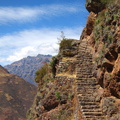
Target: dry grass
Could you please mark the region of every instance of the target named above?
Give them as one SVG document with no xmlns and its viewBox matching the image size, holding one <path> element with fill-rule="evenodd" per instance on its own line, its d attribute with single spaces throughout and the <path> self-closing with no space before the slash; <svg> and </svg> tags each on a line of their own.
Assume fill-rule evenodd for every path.
<svg viewBox="0 0 120 120">
<path fill-rule="evenodd" d="M 76 78 L 76 75 L 74 74 L 70 75 L 72 74 L 66 73 L 62 73 L 55 75 L 58 76 L 63 76 Z"/>
<path fill-rule="evenodd" d="M 63 57 L 62 60 L 62 62 L 71 61 L 76 61 L 76 58 L 74 57 Z"/>
<path fill-rule="evenodd" d="M 6 98 L 9 102 L 12 98 L 13 99 L 9 94 L 5 93 Z"/>
<path fill-rule="evenodd" d="M 10 74 L 4 73 L 6 74 L 1 73 L 0 76 L 2 77 L 6 76 L 10 76 Z"/>
</svg>

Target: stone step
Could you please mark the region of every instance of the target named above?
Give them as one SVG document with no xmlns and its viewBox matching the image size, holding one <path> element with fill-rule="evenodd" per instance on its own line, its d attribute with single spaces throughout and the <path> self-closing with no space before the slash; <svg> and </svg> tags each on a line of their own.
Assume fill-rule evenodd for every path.
<svg viewBox="0 0 120 120">
<path fill-rule="evenodd" d="M 103 116 L 90 116 L 86 115 L 88 116 L 83 116 L 83 119 L 86 120 L 105 120 L 105 117 Z"/>
<path fill-rule="evenodd" d="M 75 57 L 79 58 L 83 58 L 81 59 L 87 58 L 91 58 L 92 60 L 92 56 L 89 52 L 83 50 L 79 51 L 81 53 Z"/>
<path fill-rule="evenodd" d="M 101 116 L 102 114 L 102 112 L 83 112 L 84 115 L 95 116 Z"/>
<path fill-rule="evenodd" d="M 88 55 L 86 56 L 82 54 L 76 57 L 76 58 L 80 60 L 92 60 L 93 59 L 91 55 Z"/>
<path fill-rule="evenodd" d="M 77 86 L 76 90 L 77 90 L 77 92 L 81 92 L 84 91 L 83 94 L 84 94 L 84 92 L 86 93 L 87 91 L 95 91 L 96 90 L 96 87 L 90 87 L 88 86 L 88 87 L 81 87 L 81 86 Z M 87 88 L 87 89 L 86 88 Z M 85 90 L 86 89 L 86 90 Z M 85 91 L 86 91 L 86 92 Z"/>
<path fill-rule="evenodd" d="M 81 78 L 77 78 L 76 81 L 76 83 L 83 82 L 88 82 L 97 83 L 97 81 L 95 79 L 91 78 L 87 78 L 83 79 Z"/>
<path fill-rule="evenodd" d="M 90 65 L 93 63 L 89 63 L 88 65 L 87 61 L 85 65 L 82 64 L 84 63 L 80 64 L 82 63 L 78 64 L 77 69 L 78 67 L 77 71 L 80 72 L 78 71 L 86 72 L 86 70 L 91 72 L 92 74 L 93 66 Z"/>
<path fill-rule="evenodd" d="M 83 42 L 85 43 L 81 43 L 79 47 L 79 51 L 81 48 L 87 48 L 87 43 Z"/>
<path fill-rule="evenodd" d="M 92 69 L 86 69 L 88 70 L 79 68 L 76 70 L 79 72 L 88 72 L 92 73 Z"/>
<path fill-rule="evenodd" d="M 86 64 L 86 62 L 91 63 L 92 63 L 92 59 L 88 58 L 83 59 L 85 58 L 79 58 L 81 59 L 76 59 L 77 61 L 83 64 Z"/>
<path fill-rule="evenodd" d="M 82 93 L 91 94 L 92 95 L 95 91 L 88 92 L 84 91 L 80 91 L 76 93 L 80 94 L 84 94 Z M 80 100 L 84 100 L 85 99 L 77 98 Z M 92 99 L 91 101 L 93 101 Z M 88 101 L 89 101 L 89 100 L 88 99 Z"/>
<path fill-rule="evenodd" d="M 77 78 L 76 81 L 76 82 L 80 83 L 78 82 L 90 82 L 97 83 L 96 79 L 90 78 L 83 78 L 85 79 L 81 78 Z"/>
<path fill-rule="evenodd" d="M 90 83 L 84 82 L 86 83 L 80 82 L 76 84 L 80 86 L 82 85 L 83 86 L 93 86 L 93 87 L 97 84 L 95 83 Z"/>
<path fill-rule="evenodd" d="M 92 59 L 83 59 L 81 60 L 76 60 L 79 61 L 77 62 L 81 64 L 80 66 L 82 66 L 87 67 L 85 66 L 89 64 L 89 66 L 92 62 Z M 89 67 L 91 67 L 90 65 Z M 79 64 L 78 64 L 78 65 L 79 65 Z"/>
<path fill-rule="evenodd" d="M 81 83 L 77 84 L 77 88 L 78 90 L 81 89 L 86 89 L 84 88 L 92 89 L 96 89 L 96 84 L 88 84 L 90 83 L 86 84 L 88 83 L 82 84 L 84 83 L 80 84 Z"/>
<path fill-rule="evenodd" d="M 77 56 L 77 58 L 87 58 L 88 57 L 92 59 L 92 55 L 89 53 L 85 51 L 81 51 L 82 52 L 84 53 L 79 53 Z M 79 52 L 80 52 L 80 51 L 79 51 Z"/>
<path fill-rule="evenodd" d="M 88 96 L 89 97 L 93 95 L 94 94 L 89 93 L 85 93 L 80 95 L 83 97 L 87 97 Z"/>
<path fill-rule="evenodd" d="M 81 70 L 92 70 L 93 66 L 91 64 L 93 63 L 89 63 L 89 68 L 87 63 L 86 65 L 85 62 L 83 65 L 83 62 L 79 62 L 77 66 L 77 68 L 79 68 Z M 84 64 L 85 64 L 85 65 L 84 66 Z"/>
<path fill-rule="evenodd" d="M 91 63 L 90 64 L 81 65 L 77 66 L 77 72 L 85 72 L 86 73 L 86 72 L 91 72 L 92 73 L 93 67 L 91 66 Z M 85 66 L 86 65 L 86 66 Z M 89 66 L 88 66 L 89 65 Z M 91 66 L 91 67 L 90 66 Z"/>
<path fill-rule="evenodd" d="M 78 93 L 82 93 L 83 92 L 82 96 L 83 95 L 88 93 L 91 94 L 89 93 L 93 94 L 90 92 L 95 92 L 96 88 L 84 87 L 83 88 L 77 87 L 77 91 Z M 84 90 L 84 89 L 88 89 L 89 90 Z"/>
<path fill-rule="evenodd" d="M 82 47 L 87 48 L 87 43 L 86 42 L 82 42 L 79 47 L 80 49 Z"/>
<path fill-rule="evenodd" d="M 76 93 L 80 94 L 84 93 L 87 94 L 91 94 L 95 92 L 95 90 L 80 90 Z"/>
<path fill-rule="evenodd" d="M 82 48 L 79 50 L 79 56 L 82 55 L 86 56 L 84 55 L 86 54 L 91 55 L 90 52 L 92 52 L 88 49 Z"/>
<path fill-rule="evenodd" d="M 88 84 L 96 86 L 97 84 L 97 82 L 96 81 L 92 81 L 86 80 L 87 81 L 82 80 L 78 80 L 74 83 L 79 84 Z"/>
<path fill-rule="evenodd" d="M 85 67 L 81 65 L 80 67 L 78 66 L 77 65 L 77 70 L 75 71 L 82 72 L 91 72 L 91 74 L 93 69 L 92 68 L 94 67 L 88 68 L 86 69 Z M 90 64 L 91 64 L 91 63 L 90 62 Z M 82 67 L 84 68 L 81 68 Z"/>
<path fill-rule="evenodd" d="M 85 94 L 81 94 L 81 97 L 85 97 L 88 98 L 86 97 L 91 98 L 92 95 L 93 97 L 93 92 L 92 94 L 88 93 L 89 94 L 85 93 L 87 94 L 83 93 Z M 95 99 L 95 98 L 94 97 L 94 99 Z"/>
<path fill-rule="evenodd" d="M 77 93 L 80 94 L 91 94 L 89 93 L 93 94 L 94 91 L 95 93 L 96 88 L 87 88 L 86 91 L 84 87 L 83 89 L 81 88 L 77 88 Z"/>
<path fill-rule="evenodd" d="M 87 65 L 85 69 L 85 67 L 81 65 L 80 67 L 78 66 L 77 68 L 79 69 L 76 69 L 76 72 L 79 73 L 91 73 L 92 74 L 93 67 L 89 68 L 88 67 Z"/>
<path fill-rule="evenodd" d="M 81 53 L 81 55 L 76 57 L 77 60 L 91 60 L 94 59 L 90 56 L 83 56 Z"/>
<path fill-rule="evenodd" d="M 83 90 L 87 89 L 87 91 L 92 90 L 96 90 L 96 85 L 93 85 L 89 84 L 91 85 L 87 84 L 89 85 L 81 84 L 77 84 L 77 88 L 76 86 L 77 90 Z"/>
<path fill-rule="evenodd" d="M 90 102 L 88 101 L 94 102 L 95 100 L 95 98 L 93 97 L 87 97 L 79 96 L 78 94 L 78 98 L 82 101 Z"/>
<path fill-rule="evenodd" d="M 92 62 L 84 61 L 80 61 L 78 64 L 78 68 L 81 70 L 92 70 L 93 66 L 91 66 Z"/>
<path fill-rule="evenodd" d="M 80 52 L 82 48 L 84 50 L 88 49 L 86 45 L 86 43 L 84 43 L 79 46 L 79 50 Z"/>
<path fill-rule="evenodd" d="M 76 76 L 77 75 L 87 75 L 94 76 L 90 73 L 85 73 L 77 72 Z"/>
<path fill-rule="evenodd" d="M 96 97 L 90 96 L 86 96 L 80 95 L 82 96 L 78 95 L 80 97 L 82 98 L 80 99 L 89 100 L 94 100 L 95 98 Z"/>
<path fill-rule="evenodd" d="M 76 59 L 77 61 L 83 63 L 81 64 L 86 64 L 86 62 L 91 63 L 92 63 L 92 59 L 88 58 L 79 58 L 81 59 Z"/>
<path fill-rule="evenodd" d="M 88 81 L 90 80 L 85 81 L 81 80 L 82 81 L 79 80 L 74 83 L 79 84 L 83 83 L 86 84 L 84 83 L 95 85 L 99 84 L 95 81 Z"/>
<path fill-rule="evenodd" d="M 81 47 L 81 49 L 79 51 L 79 55 L 85 55 L 86 53 L 90 54 L 90 50 L 83 47 Z"/>
<path fill-rule="evenodd" d="M 90 50 L 89 51 L 91 50 L 86 47 L 87 46 L 82 45 L 79 47 L 79 53 L 84 50 L 86 53 L 86 50 Z"/>
<path fill-rule="evenodd" d="M 80 45 L 84 43 L 86 43 L 87 46 L 88 42 L 86 40 L 82 40 L 80 43 Z"/>
<path fill-rule="evenodd" d="M 82 47 L 84 49 L 87 50 L 85 49 L 91 50 L 87 47 L 86 43 L 82 43 L 79 47 L 79 49 L 80 51 Z"/>
<path fill-rule="evenodd" d="M 76 59 L 80 61 L 80 62 L 83 61 L 83 65 L 85 61 L 89 61 L 87 62 L 91 63 L 93 59 L 90 57 L 86 57 L 82 56 Z"/>
<path fill-rule="evenodd" d="M 85 75 L 94 76 L 90 73 L 86 73 L 76 72 L 76 75 Z"/>
<path fill-rule="evenodd" d="M 78 63 L 82 63 L 83 66 L 85 64 L 86 66 L 86 62 L 90 63 L 91 64 L 92 63 L 92 59 L 79 59 L 81 60 L 77 59 L 77 60 Z"/>
<path fill-rule="evenodd" d="M 82 73 L 80 69 L 78 72 L 77 70 L 77 74 L 90 75 L 93 73 L 91 71 L 87 72 L 89 71 L 83 72 Z"/>
<path fill-rule="evenodd" d="M 98 102 L 80 102 L 82 101 L 78 102 L 81 103 L 79 104 L 83 106 L 84 105 L 99 105 Z"/>
<path fill-rule="evenodd" d="M 80 41 L 80 46 L 82 43 L 86 43 L 87 46 L 88 42 L 86 39 L 84 39 Z"/>
<path fill-rule="evenodd" d="M 89 69 L 87 65 L 86 68 L 84 66 L 80 65 L 79 67 L 78 65 L 76 71 L 79 72 L 91 72 L 92 74 L 93 67 L 90 68 L 89 66 Z"/>
<path fill-rule="evenodd" d="M 87 47 L 87 42 L 86 41 L 82 42 L 84 41 L 81 42 L 79 47 L 83 46 L 83 45 Z"/>
<path fill-rule="evenodd" d="M 96 105 L 81 105 L 81 109 L 100 109 L 100 106 Z"/>
<path fill-rule="evenodd" d="M 87 89 L 86 91 L 96 90 L 96 87 L 90 86 L 81 86 L 83 85 L 79 86 L 81 85 L 77 86 L 76 90 L 79 92 L 80 91 Z M 84 93 L 83 92 L 83 94 L 84 94 Z"/>
<path fill-rule="evenodd" d="M 78 92 L 83 90 L 87 89 L 89 89 L 85 91 L 97 90 L 96 89 L 96 87 L 91 86 L 87 86 L 79 85 L 79 87 L 78 85 L 76 89 Z M 84 93 L 83 92 L 83 94 L 84 94 Z"/>
<path fill-rule="evenodd" d="M 84 54 L 84 56 L 90 56 L 91 54 L 91 56 L 93 55 L 89 52 L 91 52 L 90 49 L 85 49 L 85 47 L 81 47 L 81 49 L 79 49 L 79 53 L 78 56 L 81 56 L 79 55 Z M 83 50 L 90 50 L 88 52 Z"/>
<path fill-rule="evenodd" d="M 101 112 L 101 111 L 100 107 L 99 109 L 91 109 L 93 110 L 89 109 L 83 109 L 80 111 L 85 112 L 91 112 L 89 113 L 94 112 Z"/>
<path fill-rule="evenodd" d="M 92 75 L 76 75 L 76 79 L 83 78 L 81 77 L 88 78 L 92 78 L 94 76 Z"/>
<path fill-rule="evenodd" d="M 77 78 L 80 80 L 88 80 L 88 78 Z M 89 78 L 89 80 L 92 80 L 90 81 L 95 80 L 94 76 L 93 78 Z"/>
<path fill-rule="evenodd" d="M 88 49 L 86 49 L 82 47 L 79 51 L 79 53 L 83 54 L 83 55 L 87 53 L 91 54 L 89 53 L 92 52 Z"/>
<path fill-rule="evenodd" d="M 85 92 L 84 96 L 87 95 L 91 95 L 95 92 Z M 81 94 L 83 97 L 82 92 L 77 93 L 80 94 Z M 81 100 L 82 99 L 78 98 L 79 99 Z M 82 100 L 84 100 L 83 98 Z"/>
</svg>

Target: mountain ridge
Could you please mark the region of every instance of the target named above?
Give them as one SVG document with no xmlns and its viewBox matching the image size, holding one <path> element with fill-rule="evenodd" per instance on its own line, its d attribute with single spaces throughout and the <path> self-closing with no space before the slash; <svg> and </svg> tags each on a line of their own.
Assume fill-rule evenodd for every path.
<svg viewBox="0 0 120 120">
<path fill-rule="evenodd" d="M 49 62 L 52 56 L 50 55 L 45 55 L 39 54 L 36 56 L 29 56 L 13 63 L 9 65 L 4 66 L 6 70 L 7 69 L 11 74 L 15 74 L 21 77 L 25 80 L 33 84 L 35 84 L 34 80 L 35 76 L 35 72 L 44 65 L 44 64 Z"/>
</svg>

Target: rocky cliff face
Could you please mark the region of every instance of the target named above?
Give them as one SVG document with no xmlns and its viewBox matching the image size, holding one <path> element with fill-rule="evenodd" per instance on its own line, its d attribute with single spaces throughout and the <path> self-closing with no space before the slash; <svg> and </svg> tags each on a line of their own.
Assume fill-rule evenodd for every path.
<svg viewBox="0 0 120 120">
<path fill-rule="evenodd" d="M 120 119 L 120 75 L 120 43 L 120 4 L 118 0 L 86 0 L 86 7 L 90 13 L 87 22 L 86 26 L 84 29 L 79 41 L 75 40 L 67 39 L 63 39 L 60 44 L 60 50 L 58 55 L 54 58 L 50 65 L 52 67 L 47 67 L 47 69 L 49 72 L 54 74 L 49 74 L 49 80 L 45 73 L 41 78 L 41 72 L 38 72 L 38 76 L 35 78 L 38 83 L 39 90 L 32 107 L 28 113 L 28 120 L 115 120 Z"/>
<path fill-rule="evenodd" d="M 101 87 L 101 91 L 103 91 L 103 93 L 101 97 L 101 100 L 102 110 L 107 119 L 112 120 L 116 119 L 120 119 L 119 113 L 120 105 L 119 107 L 120 99 L 120 81 L 119 76 L 120 68 L 118 67 L 120 63 L 119 60 L 120 59 L 119 56 L 120 50 L 119 52 L 120 42 L 120 4 L 118 0 L 113 1 L 113 0 L 107 1 L 109 0 L 101 0 L 95 4 L 95 1 L 93 0 L 91 1 L 87 0 L 86 8 L 90 11 L 90 14 L 88 18 L 87 25 L 84 32 L 82 37 L 87 39 L 89 42 L 89 46 L 92 46 L 92 53 L 94 66 L 93 70 L 93 74 L 96 79 Z M 104 7 L 100 7 L 99 12 L 98 9 L 93 6 L 98 5 L 100 5 Z M 92 9 L 95 8 L 94 10 Z"/>
<path fill-rule="evenodd" d="M 0 119 L 3 120 L 25 120 L 26 118 L 26 113 L 27 111 L 30 107 L 32 103 L 34 97 L 36 93 L 36 87 L 25 81 L 21 78 L 15 75 L 9 74 L 7 70 L 5 70 L 1 65 L 0 68 Z"/>
<path fill-rule="evenodd" d="M 11 74 L 15 74 L 21 77 L 25 80 L 33 84 L 35 84 L 34 80 L 35 76 L 35 72 L 42 67 L 45 63 L 49 62 L 52 56 L 50 55 L 42 55 L 40 54 L 35 57 L 28 56 L 27 58 L 23 58 L 23 59 L 13 63 L 10 65 L 5 66 L 5 67 Z"/>
<path fill-rule="evenodd" d="M 77 47 L 79 46 L 79 41 L 69 39 L 71 40 L 66 40 L 61 43 L 61 46 L 59 55 L 55 57 L 53 57 L 51 62 L 50 63 L 50 64 L 43 66 L 40 71 L 37 72 L 36 81 L 38 84 L 38 89 L 39 87 L 37 94 L 35 98 L 34 103 L 30 110 L 28 111 L 27 118 L 29 120 L 65 120 L 74 119 L 74 116 L 75 104 L 77 104 L 77 100 L 75 96 L 75 85 L 74 81 L 76 77 L 75 73 L 76 65 L 76 58 L 75 56 L 77 55 L 78 51 Z"/>
</svg>

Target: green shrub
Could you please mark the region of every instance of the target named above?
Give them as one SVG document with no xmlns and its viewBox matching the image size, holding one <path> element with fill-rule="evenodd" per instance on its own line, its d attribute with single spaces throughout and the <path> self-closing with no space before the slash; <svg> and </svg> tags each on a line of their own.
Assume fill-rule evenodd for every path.
<svg viewBox="0 0 120 120">
<path fill-rule="evenodd" d="M 57 58 L 58 57 L 53 56 L 55 57 L 52 57 L 52 60 L 50 62 L 51 69 L 52 71 L 53 77 L 55 77 L 56 71 Z"/>
<path fill-rule="evenodd" d="M 43 79 L 46 74 L 47 74 L 49 70 L 49 66 L 50 65 L 46 64 L 42 66 L 41 69 L 40 69 L 36 72 L 36 76 L 35 80 L 37 83 L 41 83 L 42 84 L 43 83 Z"/>
<path fill-rule="evenodd" d="M 59 91 L 57 91 L 56 90 L 55 95 L 58 100 L 61 100 L 61 96 Z"/>
<path fill-rule="evenodd" d="M 72 40 L 67 39 L 63 39 L 60 43 L 60 50 L 63 49 L 71 49 L 72 47 Z"/>
</svg>

